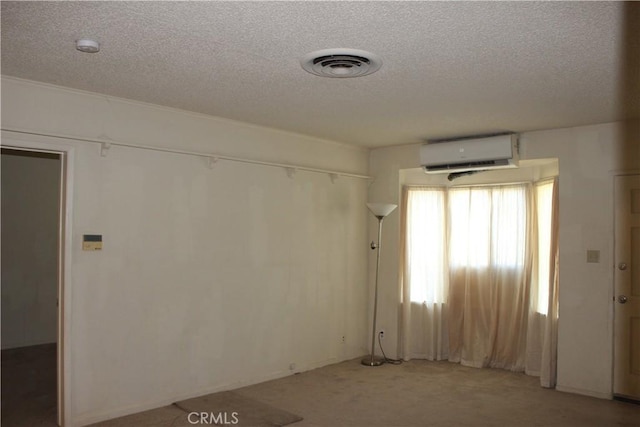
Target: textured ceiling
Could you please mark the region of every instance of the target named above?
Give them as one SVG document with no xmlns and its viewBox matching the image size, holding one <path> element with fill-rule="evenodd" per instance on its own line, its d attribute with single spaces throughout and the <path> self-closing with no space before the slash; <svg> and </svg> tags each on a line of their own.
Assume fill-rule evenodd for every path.
<svg viewBox="0 0 640 427">
<path fill-rule="evenodd" d="M 508 130 L 523 131 L 607 122 L 638 114 L 637 102 L 632 108 L 621 108 L 619 100 L 625 91 L 624 57 L 639 51 L 623 30 L 640 26 L 640 22 L 629 23 L 628 4 L 612 2 L 229 2 L 2 2 L 2 74 L 194 111 L 368 147 L 412 143 L 428 139 Z M 303 71 L 298 60 L 310 51 L 338 47 L 361 49 L 380 55 L 384 65 L 376 74 L 354 79 L 320 78 Z M 103 46 L 98 54 L 84 54 L 75 50 L 75 39 L 94 38 Z"/>
</svg>

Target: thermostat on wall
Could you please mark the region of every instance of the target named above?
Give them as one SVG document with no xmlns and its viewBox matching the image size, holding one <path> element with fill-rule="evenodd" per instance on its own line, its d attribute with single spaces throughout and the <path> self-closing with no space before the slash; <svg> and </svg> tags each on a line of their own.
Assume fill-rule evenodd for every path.
<svg viewBox="0 0 640 427">
<path fill-rule="evenodd" d="M 83 251 L 95 251 L 102 250 L 102 235 L 92 235 L 85 234 L 83 237 L 83 245 L 82 247 Z"/>
</svg>

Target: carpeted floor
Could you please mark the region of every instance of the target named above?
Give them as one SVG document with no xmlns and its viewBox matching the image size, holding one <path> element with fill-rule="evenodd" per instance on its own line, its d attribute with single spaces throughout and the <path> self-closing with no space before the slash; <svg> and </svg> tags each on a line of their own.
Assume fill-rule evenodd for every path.
<svg viewBox="0 0 640 427">
<path fill-rule="evenodd" d="M 234 393 L 300 416 L 303 420 L 290 425 L 294 427 L 385 426 L 630 426 L 640 426 L 640 405 L 599 399 L 559 392 L 541 388 L 537 378 L 501 370 L 469 368 L 447 362 L 412 361 L 401 365 L 385 365 L 378 367 L 364 367 L 356 359 L 280 379 L 238 389 Z M 35 354 L 20 360 L 20 352 L 2 353 L 2 426 L 55 426 L 55 383 L 55 345 L 36 349 L 42 360 L 39 366 L 48 368 L 44 371 L 27 366 L 34 361 Z M 173 405 L 109 421 L 102 424 L 111 427 L 178 427 L 175 422 L 185 411 Z M 20 402 L 20 393 L 33 397 L 31 402 Z M 18 387 L 10 388 L 8 380 L 18 381 Z M 39 371 L 50 373 L 39 379 L 35 373 Z M 16 410 L 26 411 L 22 417 Z M 21 373 L 26 380 L 17 380 Z M 38 385 L 45 387 L 38 392 Z"/>
<path fill-rule="evenodd" d="M 538 378 L 502 370 L 469 368 L 447 362 L 412 361 L 401 365 L 384 365 L 380 367 L 363 367 L 357 359 L 301 374 L 240 389 L 235 391 L 300 415 L 305 418 L 294 427 L 328 426 L 640 426 L 640 405 L 586 397 L 541 388 Z"/>
<path fill-rule="evenodd" d="M 269 427 L 286 426 L 300 421 L 302 417 L 242 395 L 232 391 L 226 391 L 198 397 L 182 401 L 154 410 L 127 416 L 94 424 L 93 427 L 130 427 L 151 426 L 184 427 L 195 425 L 235 425 L 239 427 Z"/>
<path fill-rule="evenodd" d="M 57 374 L 56 357 L 57 345 L 53 343 L 5 350 L 1 351 L 1 366 L 2 370 L 1 391 L 1 426 L 6 427 L 52 427 L 57 426 L 57 403 L 56 378 Z"/>
<path fill-rule="evenodd" d="M 549 390 L 540 387 L 538 378 L 502 370 L 469 368 L 447 362 L 412 361 L 401 365 L 385 365 L 373 368 L 361 366 L 358 359 L 235 390 L 236 394 L 242 395 L 301 416 L 303 420 L 291 425 L 295 427 L 384 426 L 576 426 L 640 426 L 640 406 L 623 402 L 604 400 Z M 109 422 L 109 427 L 149 426 L 169 426 L 179 413 L 175 407 L 165 407 L 135 415 L 135 420 L 127 417 Z M 144 420 L 153 420 L 153 424 L 147 424 Z"/>
</svg>

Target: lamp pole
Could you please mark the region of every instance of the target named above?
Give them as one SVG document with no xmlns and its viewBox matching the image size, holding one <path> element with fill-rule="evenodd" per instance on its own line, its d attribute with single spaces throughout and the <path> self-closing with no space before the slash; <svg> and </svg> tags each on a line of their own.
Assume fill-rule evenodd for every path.
<svg viewBox="0 0 640 427">
<path fill-rule="evenodd" d="M 378 238 L 377 242 L 371 242 L 371 249 L 373 250 L 377 249 L 374 294 L 373 318 L 372 333 L 371 351 L 370 355 L 362 359 L 361 363 L 366 366 L 379 366 L 385 363 L 385 357 L 375 357 L 376 330 L 377 318 L 378 292 L 379 273 L 382 233 L 382 226 L 384 217 L 391 213 L 397 206 L 392 204 L 371 203 L 367 203 L 368 208 L 378 220 Z"/>
<path fill-rule="evenodd" d="M 382 230 L 383 216 L 377 216 L 378 222 L 378 243 L 371 242 L 371 249 L 373 250 L 377 249 L 376 262 L 375 284 L 374 291 L 373 323 L 372 332 L 372 340 L 370 357 L 366 357 L 362 360 L 362 364 L 368 366 L 378 366 L 384 363 L 385 361 L 383 357 L 375 357 L 376 328 L 377 316 L 378 290 L 379 270 L 381 246 L 380 244 L 382 235 Z"/>
</svg>

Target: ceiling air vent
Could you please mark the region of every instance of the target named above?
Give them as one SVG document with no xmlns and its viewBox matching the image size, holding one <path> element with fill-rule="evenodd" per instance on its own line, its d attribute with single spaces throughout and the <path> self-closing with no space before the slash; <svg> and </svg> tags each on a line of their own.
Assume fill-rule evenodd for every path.
<svg viewBox="0 0 640 427">
<path fill-rule="evenodd" d="M 327 49 L 312 52 L 304 56 L 301 60 L 302 68 L 308 72 L 323 77 L 340 78 L 359 77 L 374 73 L 381 67 L 382 62 L 378 56 L 362 50 L 341 48 L 342 49 Z"/>
</svg>

